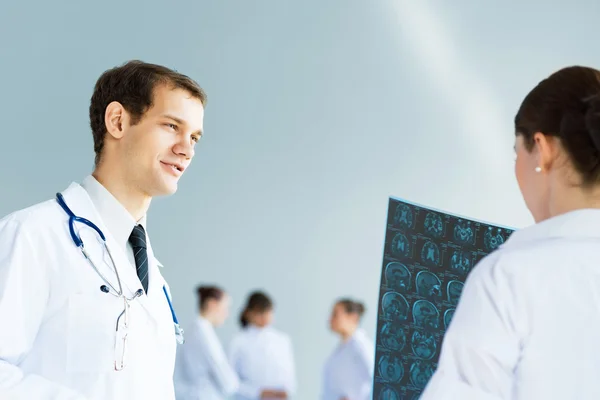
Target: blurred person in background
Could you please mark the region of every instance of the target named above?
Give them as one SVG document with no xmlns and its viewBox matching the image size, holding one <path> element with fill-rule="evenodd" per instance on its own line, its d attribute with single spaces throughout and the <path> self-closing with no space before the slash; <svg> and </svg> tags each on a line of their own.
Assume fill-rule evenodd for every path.
<svg viewBox="0 0 600 400">
<path fill-rule="evenodd" d="M 251 293 L 240 318 L 240 322 L 243 329 L 232 341 L 230 352 L 230 361 L 240 380 L 240 387 L 236 396 L 236 400 L 277 399 L 288 399 L 295 393 L 296 381 L 293 350 L 290 337 L 272 326 L 273 316 L 273 302 L 265 293 L 259 291 Z"/>
<path fill-rule="evenodd" d="M 349 299 L 340 299 L 334 305 L 330 319 L 330 329 L 340 337 L 340 342 L 326 362 L 323 373 L 323 381 L 321 395 L 321 400 L 371 400 L 373 377 L 375 345 L 367 336 L 363 329 L 358 326 L 365 311 L 365 307 L 362 303 Z"/>
<path fill-rule="evenodd" d="M 215 331 L 215 327 L 221 326 L 229 316 L 230 298 L 223 289 L 213 286 L 199 286 L 197 290 L 199 314 L 186 330 L 186 343 L 178 349 L 174 381 L 176 390 L 177 400 L 223 400 L 234 394 L 239 386 L 239 379 L 230 364 Z"/>
</svg>

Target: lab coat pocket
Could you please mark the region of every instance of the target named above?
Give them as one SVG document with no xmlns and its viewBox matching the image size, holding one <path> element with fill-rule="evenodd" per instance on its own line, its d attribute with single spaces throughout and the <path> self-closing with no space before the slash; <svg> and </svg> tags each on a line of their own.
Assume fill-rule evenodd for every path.
<svg viewBox="0 0 600 400">
<path fill-rule="evenodd" d="M 70 296 L 68 302 L 68 311 L 67 334 L 68 338 L 66 368 L 68 372 L 84 373 L 88 372 L 99 373 L 114 371 L 116 328 L 117 318 L 123 308 L 123 301 L 120 302 L 122 308 L 117 307 L 120 299 L 98 291 L 98 294 L 92 293 L 75 293 Z"/>
</svg>

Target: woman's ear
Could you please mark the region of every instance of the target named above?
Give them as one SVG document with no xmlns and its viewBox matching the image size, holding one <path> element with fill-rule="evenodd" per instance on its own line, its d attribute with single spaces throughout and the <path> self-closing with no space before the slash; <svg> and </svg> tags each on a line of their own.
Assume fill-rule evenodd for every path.
<svg viewBox="0 0 600 400">
<path fill-rule="evenodd" d="M 537 132 L 535 133 L 533 138 L 534 142 L 534 147 L 533 151 L 536 157 L 537 165 L 541 168 L 541 172 L 550 170 L 556 160 L 558 153 L 558 148 L 559 144 L 556 138 Z"/>
</svg>

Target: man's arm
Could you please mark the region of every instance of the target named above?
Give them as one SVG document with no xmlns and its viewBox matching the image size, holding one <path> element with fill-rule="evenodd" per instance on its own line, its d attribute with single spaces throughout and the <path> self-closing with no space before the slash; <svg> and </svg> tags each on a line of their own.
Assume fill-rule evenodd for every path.
<svg viewBox="0 0 600 400">
<path fill-rule="evenodd" d="M 83 396 L 71 390 L 37 375 L 25 374 L 18 366 L 31 349 L 42 321 L 49 295 L 49 278 L 40 259 L 42 255 L 36 248 L 19 222 L 8 216 L 0 221 L 0 322 L 0 383 L 0 399 L 83 400 Z"/>
</svg>

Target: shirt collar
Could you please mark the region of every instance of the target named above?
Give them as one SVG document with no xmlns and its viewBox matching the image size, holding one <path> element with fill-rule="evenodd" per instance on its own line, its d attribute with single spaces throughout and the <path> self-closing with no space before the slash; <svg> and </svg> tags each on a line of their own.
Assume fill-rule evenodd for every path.
<svg viewBox="0 0 600 400">
<path fill-rule="evenodd" d="M 132 231 L 136 224 L 141 224 L 146 231 L 146 216 L 136 222 L 132 216 L 118 200 L 101 184 L 90 174 L 82 181 L 81 185 L 87 192 L 93 204 L 109 232 L 117 242 L 126 250 L 127 244 Z"/>
<path fill-rule="evenodd" d="M 582 209 L 571 211 L 549 219 L 520 230 L 514 231 L 502 247 L 508 247 L 514 245 L 543 239 L 560 238 L 586 239 L 593 238 L 600 238 L 600 209 Z"/>
</svg>

